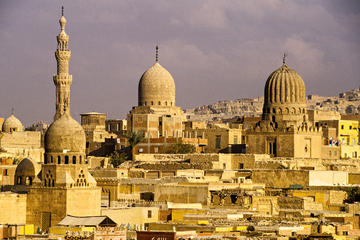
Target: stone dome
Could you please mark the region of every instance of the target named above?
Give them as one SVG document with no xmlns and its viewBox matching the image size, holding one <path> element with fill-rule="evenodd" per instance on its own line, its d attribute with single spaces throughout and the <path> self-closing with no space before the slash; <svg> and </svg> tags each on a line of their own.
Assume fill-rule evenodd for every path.
<svg viewBox="0 0 360 240">
<path fill-rule="evenodd" d="M 86 140 L 85 133 L 81 125 L 68 114 L 65 114 L 51 124 L 46 132 L 45 137 L 45 152 L 48 153 L 68 153 L 66 152 L 85 154 Z"/>
<path fill-rule="evenodd" d="M 20 120 L 17 118 L 12 114 L 12 115 L 5 120 L 2 126 L 2 131 L 8 133 L 16 131 L 21 131 L 23 130 L 23 126 Z"/>
<path fill-rule="evenodd" d="M 280 68 L 271 73 L 266 82 L 264 92 L 264 102 L 263 113 L 289 114 L 293 113 L 296 114 L 305 112 L 306 105 L 305 98 L 305 85 L 303 80 L 297 72 L 290 68 L 284 63 Z"/>
<path fill-rule="evenodd" d="M 19 177 L 35 177 L 35 169 L 34 165 L 32 161 L 26 158 L 20 162 L 16 168 L 15 175 L 15 176 Z"/>
<path fill-rule="evenodd" d="M 140 80 L 138 90 L 138 106 L 175 106 L 175 83 L 173 78 L 169 72 L 157 62 L 146 71 L 145 71 Z"/>
</svg>

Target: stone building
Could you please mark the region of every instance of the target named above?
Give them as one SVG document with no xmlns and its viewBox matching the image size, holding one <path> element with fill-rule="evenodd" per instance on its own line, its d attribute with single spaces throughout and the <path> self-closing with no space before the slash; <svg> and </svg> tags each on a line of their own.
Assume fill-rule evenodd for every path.
<svg viewBox="0 0 360 240">
<path fill-rule="evenodd" d="M 322 132 L 321 128 L 313 125 L 308 119 L 305 100 L 305 85 L 303 80 L 297 72 L 290 68 L 285 63 L 285 58 L 284 56 L 283 64 L 280 68 L 274 71 L 268 78 L 265 85 L 264 94 L 264 103 L 263 107 L 262 120 L 257 123 L 255 127 L 248 130 L 246 138 L 247 146 L 247 153 L 252 153 L 261 154 L 265 153 L 275 157 L 310 158 L 321 158 Z"/>
<path fill-rule="evenodd" d="M 88 167 L 86 163 L 85 146 L 86 142 L 85 133 L 80 124 L 71 117 L 70 112 L 70 91 L 71 77 L 68 73 L 68 62 L 70 55 L 70 51 L 68 48 L 68 36 L 65 32 L 66 19 L 63 14 L 60 20 L 61 32 L 58 36 L 58 47 L 55 55 L 58 62 L 58 74 L 54 78 L 54 82 L 56 86 L 56 112 L 55 119 L 46 132 L 45 137 L 45 154 L 44 161 L 39 178 L 35 178 L 27 196 L 26 213 L 26 222 L 42 229 L 45 230 L 61 221 L 66 215 L 81 216 L 100 215 L 101 189 L 96 186 L 96 182 L 88 172 Z"/>
<path fill-rule="evenodd" d="M 118 135 L 106 131 L 106 114 L 94 112 L 86 113 L 81 114 L 81 125 L 85 131 L 86 139 L 86 154 L 89 155 L 101 156 L 105 156 L 113 152 L 115 144 L 115 140 L 111 142 L 106 141 L 106 139 L 112 139 L 110 138 L 116 139 Z"/>
<path fill-rule="evenodd" d="M 43 157 L 44 151 L 42 144 L 42 137 L 41 132 L 37 131 L 23 131 L 24 127 L 20 120 L 14 116 L 13 112 L 10 117 L 5 120 L 2 125 L 2 132 L 0 132 L 0 148 L 7 153 L 9 153 L 14 158 L 20 158 L 18 159 L 28 158 L 35 163 L 43 161 Z"/>
<path fill-rule="evenodd" d="M 128 133 L 133 132 L 141 132 L 145 137 L 156 138 L 164 136 L 167 137 L 178 137 L 182 136 L 182 122 L 184 119 L 184 114 L 181 108 L 175 105 L 175 83 L 173 78 L 167 70 L 158 63 L 158 47 L 156 47 L 156 63 L 144 72 L 139 81 L 138 94 L 138 106 L 133 107 L 133 108 L 127 116 L 127 127 Z"/>
</svg>

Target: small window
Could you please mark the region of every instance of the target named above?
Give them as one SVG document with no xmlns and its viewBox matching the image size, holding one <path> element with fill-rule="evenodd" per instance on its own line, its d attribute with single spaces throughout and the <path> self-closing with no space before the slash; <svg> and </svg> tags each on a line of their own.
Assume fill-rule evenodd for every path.
<svg viewBox="0 0 360 240">
<path fill-rule="evenodd" d="M 341 129 L 344 129 L 344 125 L 341 125 Z"/>
<path fill-rule="evenodd" d="M 61 158 L 62 157 L 58 156 L 58 164 L 61 164 Z"/>
<path fill-rule="evenodd" d="M 155 102 L 151 101 L 151 105 L 154 105 L 154 103 Z"/>
<path fill-rule="evenodd" d="M 73 156 L 73 160 L 72 163 L 75 164 L 76 164 L 76 156 Z"/>
<path fill-rule="evenodd" d="M 159 100 L 158 105 L 161 105 L 161 102 Z"/>
<path fill-rule="evenodd" d="M 67 156 L 65 156 L 65 164 L 69 164 L 69 157 Z"/>
<path fill-rule="evenodd" d="M 152 211 L 150 210 L 148 210 L 148 218 L 151 218 L 152 216 Z"/>
<path fill-rule="evenodd" d="M 4 176 L 8 176 L 8 169 L 5 169 L 4 174 Z"/>
<path fill-rule="evenodd" d="M 244 164 L 242 163 L 239 164 L 239 169 L 243 169 L 244 168 Z"/>
<path fill-rule="evenodd" d="M 352 126 L 349 126 L 350 131 L 352 128 Z"/>
<path fill-rule="evenodd" d="M 221 146 L 221 135 L 217 135 L 216 138 L 216 147 L 218 150 Z"/>
<path fill-rule="evenodd" d="M 89 148 L 89 142 L 86 142 L 86 148 Z"/>
</svg>

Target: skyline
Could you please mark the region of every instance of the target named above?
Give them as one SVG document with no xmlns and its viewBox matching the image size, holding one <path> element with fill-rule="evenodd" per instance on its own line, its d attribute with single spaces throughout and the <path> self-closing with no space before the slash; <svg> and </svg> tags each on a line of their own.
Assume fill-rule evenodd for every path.
<svg viewBox="0 0 360 240">
<path fill-rule="evenodd" d="M 71 112 L 74 118 L 79 119 L 79 113 L 95 111 L 107 113 L 109 118 L 124 118 L 133 106 L 137 106 L 137 86 L 142 73 L 155 62 L 155 46 L 159 45 L 159 62 L 174 76 L 176 87 L 176 105 L 186 109 L 223 100 L 262 96 L 266 79 L 275 70 L 281 66 L 284 51 L 288 54 L 287 65 L 299 73 L 306 83 L 306 94 L 334 95 L 340 92 L 359 87 L 360 36 L 356 27 L 360 22 L 360 4 L 355 1 L 346 1 L 346 5 L 333 1 L 220 1 L 201 1 L 183 2 L 151 1 L 144 2 L 140 1 L 107 1 L 107 5 L 92 1 L 73 1 L 49 2 L 37 0 L 32 2 L 20 1 L 0 1 L 0 40 L 2 38 L 0 68 L 2 73 L 0 99 L 0 117 L 8 118 L 14 106 L 16 116 L 27 126 L 34 122 L 42 120 L 50 123 L 55 113 L 55 87 L 51 79 L 56 72 L 56 63 L 54 55 L 56 48 L 56 36 L 60 31 L 58 20 L 61 15 L 61 5 L 65 6 L 65 15 L 68 21 L 66 31 L 70 37 L 69 47 L 72 52 L 69 69 L 73 77 L 71 92 Z"/>
</svg>

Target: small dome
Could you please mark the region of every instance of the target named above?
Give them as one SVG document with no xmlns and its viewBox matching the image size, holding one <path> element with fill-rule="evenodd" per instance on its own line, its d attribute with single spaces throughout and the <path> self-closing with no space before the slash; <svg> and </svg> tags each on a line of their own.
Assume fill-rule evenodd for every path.
<svg viewBox="0 0 360 240">
<path fill-rule="evenodd" d="M 21 131 L 23 130 L 23 126 L 19 119 L 17 119 L 13 114 L 5 120 L 2 126 L 2 131 L 5 132 L 10 133 L 16 131 Z"/>
<path fill-rule="evenodd" d="M 277 107 L 281 107 L 287 105 L 291 106 L 294 105 L 305 105 L 305 85 L 303 80 L 297 72 L 290 68 L 284 63 L 280 68 L 275 71 L 269 76 L 265 85 L 264 94 L 264 109 L 272 106 Z"/>
<path fill-rule="evenodd" d="M 139 83 L 138 94 L 138 102 L 139 106 L 145 106 L 143 105 L 149 106 L 154 105 L 159 106 L 175 106 L 175 83 L 173 78 L 169 72 L 157 62 L 146 71 L 144 73 L 141 78 Z"/>
<path fill-rule="evenodd" d="M 17 177 L 30 177 L 34 178 L 35 176 L 35 169 L 34 165 L 32 161 L 26 158 L 20 162 L 16 168 L 15 175 Z"/>
<path fill-rule="evenodd" d="M 46 132 L 45 137 L 45 153 L 55 153 L 74 152 L 78 153 L 85 154 L 86 140 L 84 131 L 81 125 L 68 114 L 65 114 L 51 124 Z"/>
<path fill-rule="evenodd" d="M 64 29 L 67 22 L 66 18 L 63 16 L 61 16 L 61 18 L 59 20 L 60 25 L 62 29 Z"/>
</svg>

